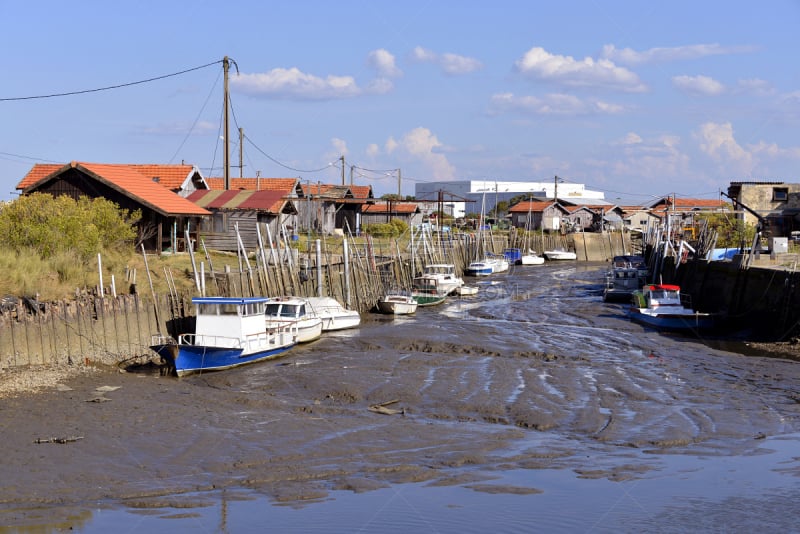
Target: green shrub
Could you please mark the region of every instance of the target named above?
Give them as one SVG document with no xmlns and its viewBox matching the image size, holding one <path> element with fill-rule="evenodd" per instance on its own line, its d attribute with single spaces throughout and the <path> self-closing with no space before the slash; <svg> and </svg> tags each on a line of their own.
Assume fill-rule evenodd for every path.
<svg viewBox="0 0 800 534">
<path fill-rule="evenodd" d="M 65 195 L 54 197 L 47 194 L 36 193 L 24 196 L 4 205 L 0 213 L 0 245 L 18 252 L 27 249 L 33 250 L 43 258 L 48 258 L 60 252 L 71 251 L 82 261 L 87 261 L 103 249 L 116 249 L 132 243 L 136 236 L 132 222 L 141 217 L 139 211 L 132 213 L 121 209 L 113 202 L 100 198 L 94 199 L 82 198 L 77 201 Z"/>
</svg>

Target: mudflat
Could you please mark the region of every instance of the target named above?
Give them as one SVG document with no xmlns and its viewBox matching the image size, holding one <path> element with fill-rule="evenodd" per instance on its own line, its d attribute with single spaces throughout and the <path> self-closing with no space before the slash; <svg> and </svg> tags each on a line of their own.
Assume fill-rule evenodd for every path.
<svg viewBox="0 0 800 534">
<path fill-rule="evenodd" d="M 537 284 L 533 279 L 529 289 L 451 303 L 404 319 L 366 318 L 359 329 L 325 336 L 312 344 L 297 346 L 279 360 L 177 379 L 148 366 L 123 371 L 115 367 L 87 369 L 47 383 L 34 392 L 14 392 L 0 400 L 0 426 L 3 438 L 0 466 L 0 525 L 50 525 L 100 507 L 187 509 L 204 504 L 203 490 L 226 488 L 259 492 L 272 502 L 302 505 L 325 499 L 334 489 L 362 492 L 406 482 L 425 482 L 432 485 L 469 485 L 485 492 L 537 493 L 536 484 L 514 487 L 492 484 L 498 472 L 510 469 L 567 469 L 584 478 L 631 480 L 660 467 L 655 452 L 690 456 L 739 454 L 755 450 L 761 438 L 800 430 L 800 411 L 795 386 L 800 378 L 800 366 L 790 360 L 749 356 L 711 348 L 701 341 L 643 330 L 594 298 L 576 293 L 551 297 L 565 286 Z"/>
</svg>

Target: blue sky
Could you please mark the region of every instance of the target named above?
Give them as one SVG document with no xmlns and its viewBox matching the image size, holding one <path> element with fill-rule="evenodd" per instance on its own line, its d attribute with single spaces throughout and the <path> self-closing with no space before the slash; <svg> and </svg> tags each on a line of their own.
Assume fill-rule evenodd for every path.
<svg viewBox="0 0 800 534">
<path fill-rule="evenodd" d="M 399 168 L 403 195 L 413 194 L 416 182 L 460 180 L 549 181 L 555 176 L 605 193 L 606 200 L 644 202 L 659 194 L 714 199 L 731 181 L 766 180 L 794 182 L 800 155 L 800 81 L 794 55 L 799 48 L 800 2 L 777 0 L 761 4 L 737 1 L 663 2 L 617 1 L 576 2 L 407 0 L 403 1 L 191 2 L 22 2 L 0 0 L 5 73 L 0 84 L 0 199 L 14 198 L 14 186 L 36 162 L 192 163 L 209 176 L 222 176 L 222 58 L 229 55 L 239 69 L 231 68 L 231 164 L 239 165 L 238 127 L 244 130 L 244 176 L 291 177 L 332 184 L 341 182 L 341 155 L 345 157 L 345 181 L 373 185 L 376 195 L 396 192 Z M 49 98 L 20 98 L 96 89 L 155 78 L 210 64 L 183 74 L 112 90 Z"/>
</svg>

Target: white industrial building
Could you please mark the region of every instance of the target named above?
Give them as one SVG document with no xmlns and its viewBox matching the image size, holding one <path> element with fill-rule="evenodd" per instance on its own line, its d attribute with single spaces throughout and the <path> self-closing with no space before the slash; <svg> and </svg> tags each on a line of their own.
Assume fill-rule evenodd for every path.
<svg viewBox="0 0 800 534">
<path fill-rule="evenodd" d="M 426 201 L 434 203 L 433 212 L 440 202 L 444 213 L 458 218 L 470 213 L 481 213 L 482 209 L 486 212 L 491 211 L 499 201 L 507 201 L 524 193 L 539 199 L 560 199 L 575 203 L 604 204 L 604 193 L 596 191 L 587 190 L 583 184 L 567 183 L 558 179 L 548 182 L 516 182 L 485 180 L 429 182 L 415 184 L 415 197 L 417 201 Z"/>
</svg>

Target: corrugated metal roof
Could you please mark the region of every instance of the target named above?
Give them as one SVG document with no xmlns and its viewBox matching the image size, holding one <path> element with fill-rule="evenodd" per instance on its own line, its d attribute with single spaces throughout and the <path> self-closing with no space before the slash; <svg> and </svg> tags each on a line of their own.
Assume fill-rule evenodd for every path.
<svg viewBox="0 0 800 534">
<path fill-rule="evenodd" d="M 204 208 L 226 210 L 254 210 L 277 214 L 281 212 L 287 201 L 281 192 L 277 191 L 213 190 L 198 190 L 187 196 L 189 200 Z"/>
</svg>

